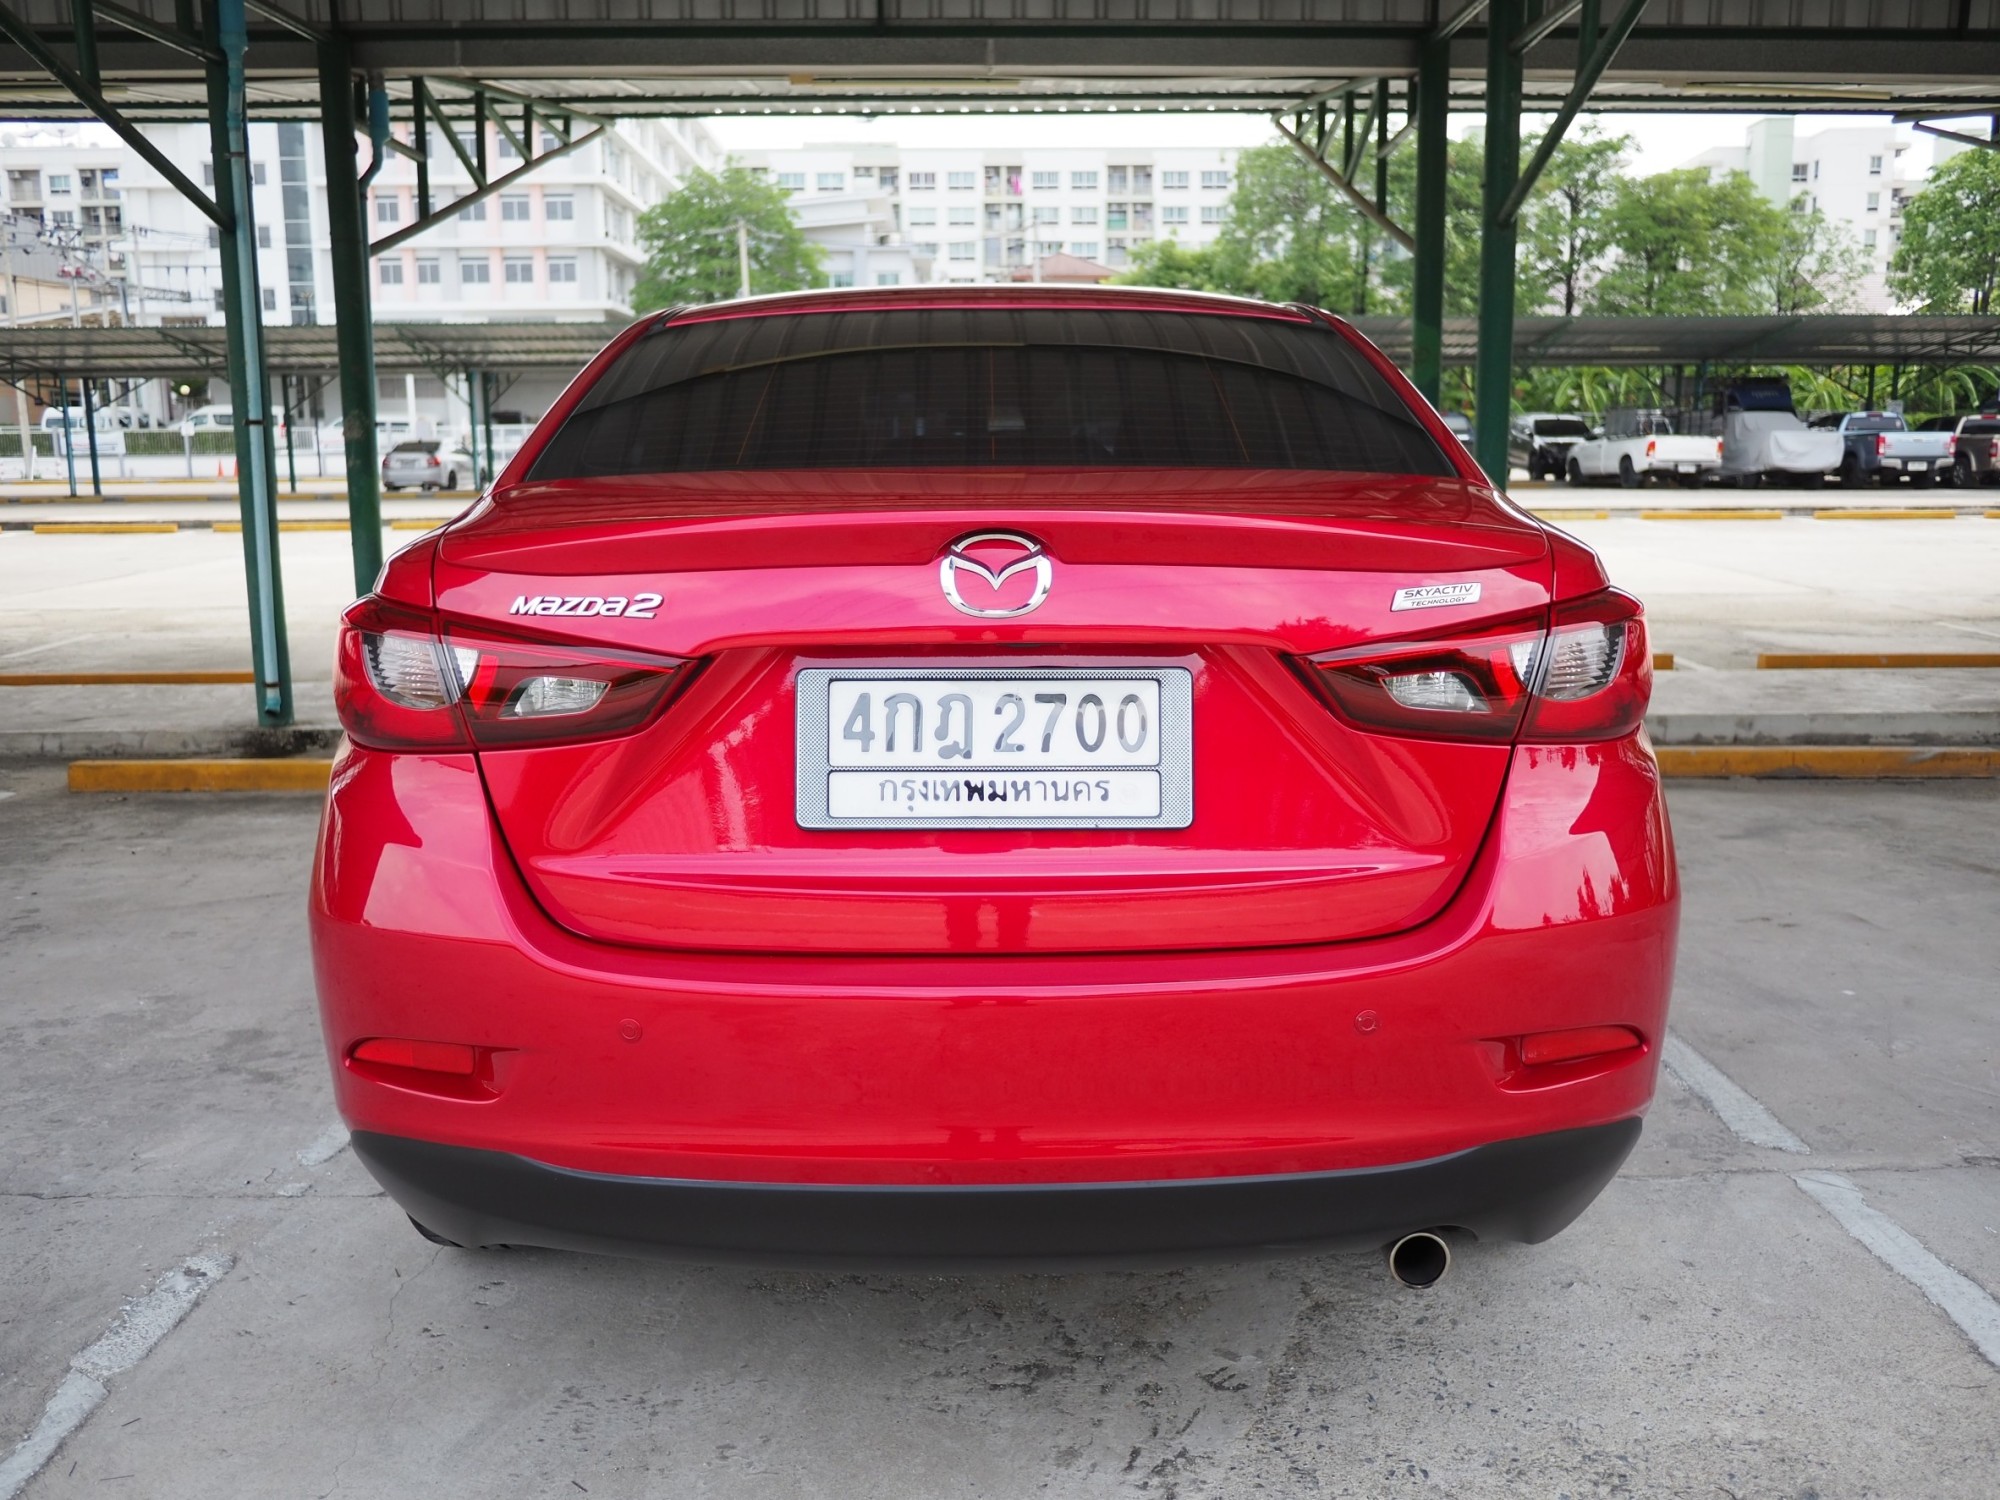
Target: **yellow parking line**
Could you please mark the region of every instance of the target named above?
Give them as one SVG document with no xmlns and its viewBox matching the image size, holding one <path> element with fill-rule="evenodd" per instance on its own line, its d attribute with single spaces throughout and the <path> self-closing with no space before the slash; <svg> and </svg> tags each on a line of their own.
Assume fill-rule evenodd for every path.
<svg viewBox="0 0 2000 1500">
<path fill-rule="evenodd" d="M 349 530 L 349 523 L 345 521 L 319 520 L 281 520 L 278 524 L 279 532 L 345 532 Z M 219 521 L 212 524 L 211 529 L 218 532 L 240 533 L 243 528 L 241 521 Z"/>
<path fill-rule="evenodd" d="M 1766 521 L 1784 519 L 1785 512 L 1775 509 L 1716 509 L 1670 509 L 1644 510 L 1639 513 L 1641 519 L 1667 521 L 1704 521 L 1715 520 Z"/>
<path fill-rule="evenodd" d="M 390 521 L 388 525 L 390 530 L 410 530 L 427 531 L 446 524 L 452 517 L 440 517 L 438 518 L 403 518 Z"/>
<path fill-rule="evenodd" d="M 1758 777 L 1795 779 L 1984 778 L 2000 776 L 2000 747 L 1754 746 L 1659 746 L 1656 751 L 1663 776 L 1674 778 Z"/>
<path fill-rule="evenodd" d="M 1571 509 L 1528 507 L 1530 513 L 1541 519 L 1555 521 L 1601 520 L 1609 519 L 1609 512 L 1605 510 Z"/>
<path fill-rule="evenodd" d="M 1943 520 L 1956 519 L 1959 513 L 1955 510 L 1943 509 L 1896 508 L 1878 509 L 1851 508 L 1847 509 L 1820 509 L 1813 512 L 1814 519 L 1855 520 Z"/>
<path fill-rule="evenodd" d="M 1951 668 L 2000 668 L 2000 653 L 1940 653 L 1759 653 L 1756 664 L 1759 669 L 1926 669 Z"/>
<path fill-rule="evenodd" d="M 81 760 L 68 766 L 68 789 L 74 792 L 112 792 L 137 793 L 247 791 L 260 792 L 301 791 L 324 792 L 329 778 L 331 759 L 195 760 Z"/>
<path fill-rule="evenodd" d="M 180 528 L 174 522 L 44 522 L 34 524 L 32 530 L 36 534 L 148 534 L 177 532 Z"/>
<path fill-rule="evenodd" d="M 0 673 L 0 686 L 133 685 L 172 685 L 249 684 L 255 681 L 253 673 L 246 671 L 125 671 L 116 672 Z"/>
</svg>

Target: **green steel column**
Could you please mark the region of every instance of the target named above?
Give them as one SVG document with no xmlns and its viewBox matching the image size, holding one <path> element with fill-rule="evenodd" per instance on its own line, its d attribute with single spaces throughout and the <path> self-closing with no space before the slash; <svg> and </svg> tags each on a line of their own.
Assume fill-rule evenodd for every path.
<svg viewBox="0 0 2000 1500">
<path fill-rule="evenodd" d="M 1449 41 L 1429 40 L 1422 45 L 1417 82 L 1416 193 L 1414 234 L 1416 242 L 1413 291 L 1412 378 L 1418 389 L 1434 406 L 1441 401 L 1442 371 L 1442 336 L 1448 171 Z"/>
<path fill-rule="evenodd" d="M 1507 488 L 1507 443 L 1513 374 L 1512 355 L 1516 284 L 1516 224 L 1501 213 L 1519 173 L 1522 60 L 1510 43 L 1522 24 L 1523 0 L 1491 0 L 1487 12 L 1486 119 L 1475 387 L 1476 413 L 1475 456 L 1493 484 Z"/>
<path fill-rule="evenodd" d="M 371 591 L 383 565 L 383 547 L 379 461 L 376 449 L 378 388 L 373 345 L 369 247 L 356 163 L 357 148 L 350 49 L 346 39 L 335 34 L 321 41 L 318 50 L 320 92 L 341 400 L 354 585 L 357 595 Z"/>
<path fill-rule="evenodd" d="M 247 40 L 244 0 L 210 0 L 204 15 L 209 44 L 223 60 L 206 68 L 216 198 L 229 212 L 230 224 L 219 232 L 239 494 L 259 724 L 264 727 L 284 727 L 293 721 L 292 683 L 284 616 L 274 488 L 275 451 L 268 409 L 269 398 L 248 149 L 244 65 Z"/>
</svg>

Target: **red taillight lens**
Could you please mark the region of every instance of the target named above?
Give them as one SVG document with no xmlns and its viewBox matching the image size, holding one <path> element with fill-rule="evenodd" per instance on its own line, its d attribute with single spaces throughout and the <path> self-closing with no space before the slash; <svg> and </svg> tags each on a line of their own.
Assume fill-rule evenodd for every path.
<svg viewBox="0 0 2000 1500">
<path fill-rule="evenodd" d="M 354 1061 L 360 1063 L 469 1077 L 474 1076 L 478 1061 L 476 1050 L 471 1045 L 395 1038 L 372 1038 L 355 1045 L 351 1054 Z"/>
<path fill-rule="evenodd" d="M 1649 459 L 1657 455 L 1657 442 L 1653 439 L 1649 439 L 1646 446 L 1646 455 Z"/>
<path fill-rule="evenodd" d="M 1308 658 L 1308 677 L 1342 716 L 1362 727 L 1429 738 L 1495 740 L 1523 739 L 1539 742 L 1575 742 L 1617 738 L 1639 727 L 1650 699 L 1652 667 L 1639 601 L 1621 591 L 1611 589 L 1556 607 L 1550 627 L 1513 621 L 1463 638 L 1372 645 Z"/>
<path fill-rule="evenodd" d="M 464 748 L 567 742 L 628 732 L 647 721 L 686 676 L 687 661 L 550 642 L 516 640 L 458 626 L 447 626 L 441 640 L 437 623 L 429 615 L 370 596 L 345 612 L 336 652 L 335 703 L 344 728 L 355 743 L 385 749 Z"/>
<path fill-rule="evenodd" d="M 431 454 L 426 458 L 427 466 L 432 467 L 442 467 L 441 459 L 435 454 Z"/>
<path fill-rule="evenodd" d="M 1886 454 L 1889 447 L 1887 435 L 1883 433 L 1877 433 L 1875 441 L 1875 449 L 1878 457 Z"/>
<path fill-rule="evenodd" d="M 1472 637 L 1368 646 L 1309 658 L 1309 677 L 1344 717 L 1366 727 L 1433 737 L 1509 740 L 1518 731 L 1544 630 L 1518 621 Z"/>
</svg>

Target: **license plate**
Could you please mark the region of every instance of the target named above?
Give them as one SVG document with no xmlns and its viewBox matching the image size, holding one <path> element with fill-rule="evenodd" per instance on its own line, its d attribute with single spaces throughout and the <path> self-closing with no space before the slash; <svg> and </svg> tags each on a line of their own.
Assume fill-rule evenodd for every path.
<svg viewBox="0 0 2000 1500">
<path fill-rule="evenodd" d="M 798 673 L 796 818 L 804 828 L 1182 828 L 1192 823 L 1191 674 L 1186 668 L 952 668 L 803 669 Z"/>
<path fill-rule="evenodd" d="M 1681 463 L 1677 465 L 1677 471 L 1684 474 L 1693 473 L 1697 471 L 1698 466 L 1691 463 Z"/>
<path fill-rule="evenodd" d="M 1906 467 L 1913 471 L 1927 471 L 1931 463 L 1927 460 L 1912 460 L 1906 462 Z"/>
</svg>

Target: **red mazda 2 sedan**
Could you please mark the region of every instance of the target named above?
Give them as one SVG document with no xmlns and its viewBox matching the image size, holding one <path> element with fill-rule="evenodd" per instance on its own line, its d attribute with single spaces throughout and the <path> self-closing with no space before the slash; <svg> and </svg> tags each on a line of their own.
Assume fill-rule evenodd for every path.
<svg viewBox="0 0 2000 1500">
<path fill-rule="evenodd" d="M 343 618 L 335 690 L 348 741 L 333 770 L 310 899 L 318 987 L 338 1100 L 360 1158 L 424 1230 L 443 1241 L 843 1263 L 1128 1260 L 1388 1241 L 1432 1227 L 1537 1242 L 1580 1214 L 1632 1149 L 1654 1088 L 1676 940 L 1678 878 L 1656 764 L 1641 726 L 1652 668 L 1641 611 L 1584 547 L 1507 502 L 1390 362 L 1343 322 L 1314 309 L 1154 291 L 1026 287 L 796 294 L 645 317 L 589 364 L 480 503 L 399 555 Z"/>
</svg>

